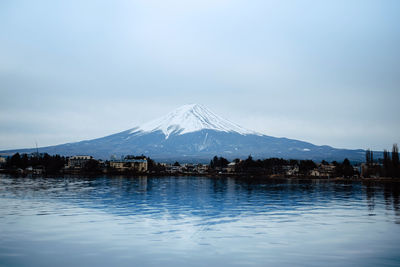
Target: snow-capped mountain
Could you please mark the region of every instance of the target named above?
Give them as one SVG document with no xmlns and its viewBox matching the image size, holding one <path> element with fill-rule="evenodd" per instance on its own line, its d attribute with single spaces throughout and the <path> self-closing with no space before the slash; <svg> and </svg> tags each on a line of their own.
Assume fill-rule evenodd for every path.
<svg viewBox="0 0 400 267">
<path fill-rule="evenodd" d="M 160 131 L 166 136 L 166 140 L 172 134 L 181 135 L 206 129 L 230 133 L 237 133 L 243 135 L 253 134 L 258 135 L 262 135 L 252 131 L 248 130 L 238 125 L 220 117 L 212 112 L 204 106 L 197 104 L 191 104 L 189 105 L 185 105 L 178 108 L 162 117 L 144 124 L 131 130 L 131 134 L 142 134 Z"/>
<path fill-rule="evenodd" d="M 43 153 L 66 155 L 90 155 L 102 159 L 109 159 L 111 155 L 121 156 L 131 154 L 138 155 L 143 154 L 162 162 L 173 162 L 177 160 L 183 162 L 208 162 L 214 155 L 223 156 L 229 159 L 244 158 L 250 155 L 256 158 L 264 158 L 275 157 L 291 159 L 336 160 L 341 161 L 346 157 L 353 161 L 364 161 L 365 150 L 356 150 L 336 149 L 329 146 L 317 146 L 307 142 L 283 138 L 272 137 L 246 129 L 215 114 L 202 105 L 193 104 L 180 107 L 160 118 L 122 132 L 96 139 L 47 147 L 38 148 Z M 35 149 L 21 149 L 0 152 L 2 155 L 12 154 L 16 152 L 25 153 L 35 152 Z"/>
</svg>

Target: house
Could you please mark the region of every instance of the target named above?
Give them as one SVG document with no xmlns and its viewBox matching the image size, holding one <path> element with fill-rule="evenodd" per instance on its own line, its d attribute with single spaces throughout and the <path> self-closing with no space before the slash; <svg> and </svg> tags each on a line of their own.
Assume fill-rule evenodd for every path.
<svg viewBox="0 0 400 267">
<path fill-rule="evenodd" d="M 336 166 L 332 164 L 319 164 L 318 169 L 320 173 L 320 177 L 324 177 L 329 178 L 334 176 L 335 172 Z"/>
<path fill-rule="evenodd" d="M 309 174 L 310 176 L 319 177 L 329 178 L 334 176 L 336 166 L 332 164 L 324 164 L 320 163 L 315 169 L 311 170 Z"/>
<path fill-rule="evenodd" d="M 118 171 L 130 171 L 143 173 L 148 171 L 148 163 L 146 158 L 142 159 L 130 159 L 124 158 L 126 159 L 116 160 L 111 160 L 110 163 L 110 167 Z"/>
<path fill-rule="evenodd" d="M 36 174 L 40 175 L 44 173 L 45 171 L 45 170 L 44 166 L 38 165 L 40 166 L 34 166 L 36 167 L 31 166 L 28 166 L 25 170 L 26 173 Z"/>
<path fill-rule="evenodd" d="M 205 164 L 197 164 L 195 167 L 195 171 L 197 171 L 199 173 L 206 173 L 208 170 L 209 166 Z"/>
<path fill-rule="evenodd" d="M 0 157 L 0 168 L 3 167 L 6 163 L 6 158 L 4 157 Z"/>
<path fill-rule="evenodd" d="M 40 165 L 39 166 L 33 167 L 32 170 L 32 174 L 39 175 L 43 174 L 45 171 L 45 167 Z"/>
<path fill-rule="evenodd" d="M 195 166 L 192 164 L 184 164 L 183 166 L 183 170 L 188 173 L 193 173 L 195 170 Z"/>
<path fill-rule="evenodd" d="M 166 172 L 169 173 L 178 173 L 183 171 L 183 168 L 180 166 L 176 166 L 168 164 L 165 167 Z"/>
<path fill-rule="evenodd" d="M 299 166 L 297 165 L 291 166 L 293 165 L 284 165 L 286 166 L 282 166 L 282 169 L 285 175 L 291 176 L 295 176 L 299 174 Z"/>
<path fill-rule="evenodd" d="M 83 156 L 73 156 L 69 157 L 68 162 L 67 168 L 72 169 L 79 169 L 83 168 L 88 161 L 93 159 L 93 157 L 91 156 L 81 155 Z"/>
<path fill-rule="evenodd" d="M 364 177 L 375 177 L 373 178 L 380 177 L 380 175 L 381 165 L 378 163 L 372 163 L 368 164 L 366 163 L 362 163 L 361 166 L 361 176 Z"/>
<path fill-rule="evenodd" d="M 236 163 L 234 162 L 232 162 L 227 165 L 226 170 L 228 173 L 232 173 L 236 171 Z"/>
</svg>

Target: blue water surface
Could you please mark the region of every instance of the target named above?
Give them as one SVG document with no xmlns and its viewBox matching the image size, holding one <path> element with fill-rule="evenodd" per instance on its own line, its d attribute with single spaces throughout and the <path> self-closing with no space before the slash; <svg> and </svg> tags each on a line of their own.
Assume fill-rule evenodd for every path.
<svg viewBox="0 0 400 267">
<path fill-rule="evenodd" d="M 5 175 L 0 175 L 0 266 L 225 266 L 400 266 L 400 188 L 398 183 L 309 181 L 287 180 L 255 180 L 231 178 L 185 177 L 137 178 L 115 177 L 46 178 L 42 177 L 15 178 Z"/>
</svg>

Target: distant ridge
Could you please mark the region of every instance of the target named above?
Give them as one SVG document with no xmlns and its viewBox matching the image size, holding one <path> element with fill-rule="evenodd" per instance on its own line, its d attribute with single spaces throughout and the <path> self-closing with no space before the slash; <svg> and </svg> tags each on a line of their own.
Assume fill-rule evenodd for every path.
<svg viewBox="0 0 400 267">
<path fill-rule="evenodd" d="M 229 159 L 244 158 L 250 155 L 256 158 L 263 158 L 276 157 L 290 159 L 299 159 L 326 160 L 330 161 L 334 160 L 341 161 L 346 158 L 354 162 L 364 162 L 365 150 L 358 150 L 338 149 L 328 146 L 317 146 L 310 143 L 297 140 L 269 136 L 247 129 L 220 117 L 202 105 L 196 104 L 182 106 L 157 119 L 122 132 L 96 139 L 39 148 L 41 153 L 58 154 L 67 156 L 87 154 L 102 159 L 109 159 L 111 155 L 121 156 L 131 154 L 138 155 L 143 154 L 149 156 L 158 161 L 172 162 L 177 160 L 183 162 L 208 162 L 215 155 L 223 156 Z M 24 153 L 35 153 L 36 148 L 12 150 L 0 151 L 1 155 L 9 155 L 17 152 Z"/>
</svg>

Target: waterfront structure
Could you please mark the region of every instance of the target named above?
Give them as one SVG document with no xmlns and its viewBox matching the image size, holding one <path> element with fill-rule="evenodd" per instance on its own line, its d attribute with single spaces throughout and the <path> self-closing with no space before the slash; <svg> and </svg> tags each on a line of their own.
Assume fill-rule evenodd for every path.
<svg viewBox="0 0 400 267">
<path fill-rule="evenodd" d="M 335 172 L 336 166 L 332 164 L 320 164 L 318 167 L 319 172 L 321 177 L 325 177 L 329 178 L 334 176 Z"/>
<path fill-rule="evenodd" d="M 6 158 L 4 157 L 0 157 L 0 167 L 3 167 L 6 163 Z"/>
<path fill-rule="evenodd" d="M 178 166 L 167 164 L 165 167 L 166 172 L 169 173 L 176 173 L 183 172 L 183 167 L 179 166 Z"/>
<path fill-rule="evenodd" d="M 110 162 L 110 166 L 111 168 L 121 172 L 126 171 L 132 171 L 137 172 L 144 173 L 148 171 L 148 163 L 146 158 L 142 158 L 144 159 L 131 159 L 111 160 Z"/>
<path fill-rule="evenodd" d="M 232 173 L 236 171 L 236 163 L 234 162 L 232 162 L 228 164 L 226 170 L 228 173 Z"/>
<path fill-rule="evenodd" d="M 208 165 L 204 164 L 199 164 L 195 165 L 195 171 L 197 171 L 199 173 L 206 173 L 208 171 L 209 167 Z"/>
<path fill-rule="evenodd" d="M 381 175 L 381 171 L 382 167 L 381 164 L 377 163 L 362 163 L 361 166 L 361 176 L 364 177 L 370 177 L 374 178 L 382 176 Z"/>
<path fill-rule="evenodd" d="M 321 163 L 314 169 L 310 171 L 309 175 L 311 176 L 318 177 L 322 177 L 327 178 L 334 177 L 335 173 L 336 166 L 332 164 L 323 164 Z"/>
<path fill-rule="evenodd" d="M 285 175 L 292 176 L 297 176 L 299 173 L 299 166 L 297 165 L 291 166 L 293 165 L 286 165 L 282 167 L 282 169 Z"/>
<path fill-rule="evenodd" d="M 93 159 L 93 157 L 91 156 L 84 155 L 80 155 L 78 156 L 73 156 L 69 157 L 68 162 L 67 168 L 72 169 L 79 169 L 83 168 L 88 161 Z"/>
<path fill-rule="evenodd" d="M 187 173 L 191 173 L 195 172 L 195 165 L 193 164 L 184 164 L 182 170 L 183 168 L 183 171 Z"/>
</svg>

